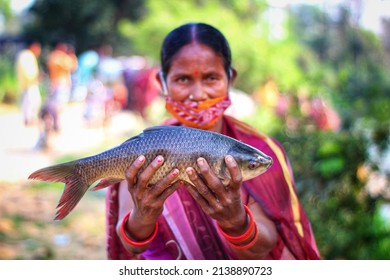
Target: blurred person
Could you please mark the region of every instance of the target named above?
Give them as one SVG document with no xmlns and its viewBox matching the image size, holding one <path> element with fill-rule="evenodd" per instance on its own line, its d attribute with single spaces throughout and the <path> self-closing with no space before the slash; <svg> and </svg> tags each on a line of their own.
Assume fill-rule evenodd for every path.
<svg viewBox="0 0 390 280">
<path fill-rule="evenodd" d="M 159 88 L 155 81 L 155 78 L 157 70 L 153 68 L 146 68 L 139 71 L 136 76 L 132 93 L 133 97 L 132 101 L 133 101 L 131 108 L 136 112 L 140 114 L 143 118 L 147 119 L 146 109 L 155 99 L 159 97 Z"/>
<path fill-rule="evenodd" d="M 85 108 L 84 117 L 87 122 L 88 126 L 99 126 L 104 124 L 105 118 L 106 103 L 107 97 L 107 92 L 106 88 L 102 82 L 98 79 L 94 77 L 88 84 L 87 95 L 85 101 Z"/>
<path fill-rule="evenodd" d="M 77 69 L 78 65 L 78 60 L 74 52 L 73 47 L 63 42 L 59 42 L 52 51 L 49 55 L 47 61 L 47 65 L 49 73 L 51 92 L 57 97 L 60 103 L 65 104 L 69 101 L 71 92 L 72 84 L 72 73 Z"/>
<path fill-rule="evenodd" d="M 25 125 L 29 125 L 37 122 L 38 118 L 39 110 L 42 102 L 41 97 L 39 86 L 40 74 L 38 63 L 38 58 L 41 52 L 41 44 L 37 42 L 33 42 L 28 45 L 28 47 L 20 52 L 17 57 L 16 62 L 16 71 L 19 87 L 21 91 L 22 96 L 21 107 L 24 121 Z"/>
<path fill-rule="evenodd" d="M 83 101 L 87 97 L 88 91 L 89 82 L 93 81 L 95 72 L 96 72 L 96 68 L 99 62 L 99 56 L 97 52 L 93 50 L 88 50 L 78 55 L 78 66 L 75 72 L 73 73 L 75 78 L 75 82 L 74 89 L 72 93 L 72 98 L 79 101 Z"/>
<path fill-rule="evenodd" d="M 55 131 L 59 131 L 59 120 L 60 114 L 63 109 L 68 103 L 71 95 L 72 83 L 72 73 L 77 69 L 78 61 L 73 49 L 70 45 L 59 41 L 49 55 L 47 61 L 50 83 L 50 89 L 47 97 L 44 106 L 51 108 L 46 111 L 52 114 L 53 124 L 53 128 Z"/>
<path fill-rule="evenodd" d="M 128 61 L 126 68 L 123 72 L 124 81 L 128 91 L 128 97 L 127 108 L 139 114 L 146 119 L 147 115 L 146 109 L 154 100 L 160 96 L 160 89 L 155 78 L 157 71 L 157 69 L 149 64 L 146 58 L 141 56 L 132 56 Z"/>
<path fill-rule="evenodd" d="M 40 122 L 39 129 L 40 127 L 40 134 L 35 149 L 49 149 L 51 146 L 52 136 L 60 131 L 60 119 L 62 111 L 68 103 L 71 95 L 72 83 L 72 74 L 77 68 L 78 63 L 76 55 L 74 53 L 73 47 L 65 43 L 59 42 L 48 56 L 47 63 L 50 85 L 48 93 L 40 110 L 39 116 Z"/>
<path fill-rule="evenodd" d="M 273 158 L 273 164 L 267 172 L 253 179 L 243 182 L 241 172 L 233 157 L 227 156 L 224 161 L 232 179 L 225 186 L 211 170 L 207 162 L 202 157 L 197 160 L 200 173 L 191 168 L 185 169 L 194 186 L 179 181 L 171 184 L 179 173 L 175 168 L 164 178 L 152 186 L 148 181 L 164 162 L 163 155 L 159 156 L 141 172 L 146 159 L 142 155 L 130 165 L 126 172 L 126 180 L 109 187 L 107 194 L 107 251 L 109 259 L 316 259 L 320 258 L 309 220 L 296 193 L 292 169 L 283 147 L 275 140 L 244 123 L 224 113 L 230 104 L 229 89 L 238 74 L 231 65 L 231 56 L 229 44 L 221 32 L 210 25 L 199 23 L 189 23 L 172 30 L 165 38 L 161 51 L 161 72 L 156 76 L 165 95 L 166 109 L 174 117 L 166 121 L 165 125 L 182 125 L 217 132 L 232 137 L 257 148 Z"/>
<path fill-rule="evenodd" d="M 97 66 L 97 78 L 102 82 L 106 89 L 105 112 L 105 123 L 108 123 L 111 119 L 112 114 L 116 107 L 116 103 L 115 96 L 118 91 L 118 95 L 121 95 L 124 87 L 122 77 L 122 64 L 118 59 L 113 57 L 112 52 L 112 47 L 109 45 L 103 45 L 99 50 L 99 62 Z"/>
</svg>

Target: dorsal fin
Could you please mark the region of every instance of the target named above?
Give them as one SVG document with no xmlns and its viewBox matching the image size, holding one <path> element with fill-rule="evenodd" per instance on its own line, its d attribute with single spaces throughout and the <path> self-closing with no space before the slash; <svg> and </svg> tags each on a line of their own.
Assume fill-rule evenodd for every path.
<svg viewBox="0 0 390 280">
<path fill-rule="evenodd" d="M 149 127 L 144 129 L 143 132 L 128 139 L 121 144 L 124 144 L 128 142 L 133 141 L 139 138 L 144 137 L 142 136 L 148 134 L 163 130 L 176 130 L 183 129 L 183 127 L 179 126 L 161 125 L 157 125 L 159 126 L 155 126 Z"/>
<path fill-rule="evenodd" d="M 152 133 L 157 131 L 166 130 L 179 130 L 185 128 L 181 126 L 159 125 L 157 126 L 154 126 L 146 128 L 143 131 L 144 134 Z"/>
</svg>

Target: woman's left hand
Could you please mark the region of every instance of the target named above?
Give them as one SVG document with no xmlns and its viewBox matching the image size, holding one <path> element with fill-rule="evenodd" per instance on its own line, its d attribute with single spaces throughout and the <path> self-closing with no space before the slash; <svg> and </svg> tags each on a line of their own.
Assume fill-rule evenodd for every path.
<svg viewBox="0 0 390 280">
<path fill-rule="evenodd" d="M 193 197 L 199 204 L 205 213 L 217 221 L 221 228 L 229 234 L 238 235 L 246 229 L 248 221 L 241 197 L 241 192 L 242 176 L 240 168 L 232 156 L 228 155 L 225 158 L 225 162 L 230 174 L 231 179 L 227 185 L 223 183 L 211 169 L 207 162 L 204 158 L 198 158 L 197 163 L 200 171 L 199 175 L 193 168 L 188 167 L 186 171 L 194 186 L 186 184 L 187 189 Z"/>
</svg>

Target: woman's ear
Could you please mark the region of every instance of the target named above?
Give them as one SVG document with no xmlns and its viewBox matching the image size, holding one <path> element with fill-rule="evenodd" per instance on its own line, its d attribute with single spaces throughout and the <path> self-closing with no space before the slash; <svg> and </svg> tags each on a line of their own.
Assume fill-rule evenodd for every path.
<svg viewBox="0 0 390 280">
<path fill-rule="evenodd" d="M 229 71 L 230 79 L 230 84 L 233 84 L 237 76 L 237 72 L 235 68 L 231 67 Z"/>
<path fill-rule="evenodd" d="M 162 94 L 163 95 L 165 96 L 168 95 L 168 90 L 167 88 L 165 76 L 163 72 L 161 71 L 160 71 L 156 73 L 156 79 L 158 83 L 160 86 Z"/>
</svg>

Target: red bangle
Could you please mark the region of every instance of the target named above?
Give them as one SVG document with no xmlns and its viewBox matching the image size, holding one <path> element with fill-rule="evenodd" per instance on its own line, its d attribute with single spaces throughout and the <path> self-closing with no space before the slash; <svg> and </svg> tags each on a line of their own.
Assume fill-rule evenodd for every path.
<svg viewBox="0 0 390 280">
<path fill-rule="evenodd" d="M 145 240 L 141 241 L 135 241 L 130 238 L 126 233 L 125 226 L 128 219 L 131 213 L 131 211 L 124 216 L 120 228 L 120 233 L 125 242 L 131 246 L 140 247 L 147 245 L 152 242 L 155 237 L 156 237 L 158 230 L 158 223 L 156 222 L 154 230 L 150 237 Z"/>
<path fill-rule="evenodd" d="M 258 231 L 257 224 L 255 227 L 255 234 L 252 240 L 248 243 L 244 245 L 239 245 L 231 243 L 229 244 L 233 247 L 237 249 L 242 250 L 247 249 L 253 246 L 256 242 L 257 241 L 259 232 Z"/>
<path fill-rule="evenodd" d="M 251 212 L 247 206 L 245 205 L 244 204 L 244 208 L 246 212 L 249 217 L 249 225 L 247 230 L 241 235 L 237 236 L 233 236 L 229 235 L 223 231 L 221 227 L 220 227 L 217 222 L 217 227 L 220 232 L 229 242 L 234 243 L 239 243 L 245 241 L 252 233 L 255 226 L 255 223 Z"/>
</svg>

